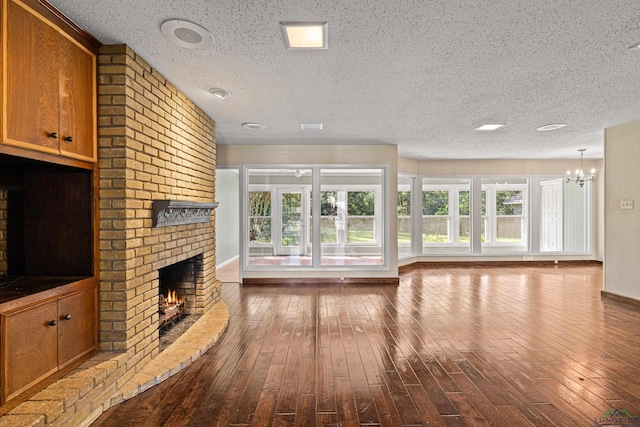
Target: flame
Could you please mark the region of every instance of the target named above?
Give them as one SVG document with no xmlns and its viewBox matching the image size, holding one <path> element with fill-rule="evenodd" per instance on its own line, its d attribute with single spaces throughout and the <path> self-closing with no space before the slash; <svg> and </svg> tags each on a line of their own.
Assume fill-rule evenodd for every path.
<svg viewBox="0 0 640 427">
<path fill-rule="evenodd" d="M 176 291 L 168 290 L 168 294 L 166 300 L 169 304 L 174 304 L 178 302 L 178 299 Z"/>
</svg>

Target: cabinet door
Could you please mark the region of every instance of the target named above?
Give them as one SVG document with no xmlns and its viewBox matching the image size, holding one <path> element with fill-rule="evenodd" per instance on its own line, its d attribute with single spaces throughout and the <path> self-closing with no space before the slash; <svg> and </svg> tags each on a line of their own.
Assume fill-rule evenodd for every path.
<svg viewBox="0 0 640 427">
<path fill-rule="evenodd" d="M 58 316 L 59 320 L 58 335 L 58 364 L 62 367 L 96 348 L 97 344 L 97 287 L 92 288 L 61 298 L 58 304 Z"/>
<path fill-rule="evenodd" d="M 89 161 L 95 161 L 96 149 L 95 129 L 96 119 L 95 55 L 60 34 L 60 72 L 59 76 L 60 96 L 60 150 L 63 155 Z"/>
<path fill-rule="evenodd" d="M 58 369 L 57 358 L 57 301 L 52 301 L 2 316 L 2 394 L 3 402 L 10 399 Z"/>
<path fill-rule="evenodd" d="M 5 0 L 8 12 L 5 17 L 7 26 L 6 35 L 6 69 L 4 97 L 6 117 L 3 121 L 5 142 L 9 144 L 51 153 L 59 154 L 59 76 L 58 70 L 59 58 L 59 32 L 33 14 L 20 3 L 15 1 Z"/>
</svg>

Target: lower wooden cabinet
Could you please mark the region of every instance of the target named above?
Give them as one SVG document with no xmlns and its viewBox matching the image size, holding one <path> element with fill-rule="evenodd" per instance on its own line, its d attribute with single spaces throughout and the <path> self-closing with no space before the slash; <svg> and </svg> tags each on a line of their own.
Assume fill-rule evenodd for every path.
<svg viewBox="0 0 640 427">
<path fill-rule="evenodd" d="M 58 369 L 57 356 L 57 325 L 49 324 L 57 319 L 57 301 L 52 301 L 2 316 L 2 354 L 3 358 L 2 375 L 2 391 L 3 403 Z"/>
<path fill-rule="evenodd" d="M 57 371 L 80 359 L 97 348 L 97 300 L 97 286 L 60 296 L 58 298 L 0 314 L 2 333 L 1 344 L 1 362 L 2 366 L 0 381 L 2 393 L 1 403 L 6 402 Z"/>
</svg>

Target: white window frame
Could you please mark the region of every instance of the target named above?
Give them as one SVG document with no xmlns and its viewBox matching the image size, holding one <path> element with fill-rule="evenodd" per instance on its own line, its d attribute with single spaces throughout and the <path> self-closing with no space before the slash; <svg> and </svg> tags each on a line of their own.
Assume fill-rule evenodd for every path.
<svg viewBox="0 0 640 427">
<path fill-rule="evenodd" d="M 399 257 L 400 258 L 410 257 L 415 255 L 414 244 L 415 239 L 414 226 L 415 207 L 414 202 L 415 197 L 414 194 L 416 177 L 414 176 L 403 175 L 399 174 L 398 177 L 398 182 L 401 179 L 407 179 L 411 182 L 404 184 L 397 184 L 397 193 L 408 191 L 410 195 L 410 215 L 406 216 L 407 215 L 400 216 L 396 215 L 397 229 L 397 235 L 399 232 L 399 222 L 400 218 L 409 219 L 410 223 L 409 233 L 410 239 L 409 244 L 401 244 L 398 239 L 397 244 L 398 248 L 408 248 L 410 249 L 408 253 L 401 254 L 398 249 Z M 397 205 L 396 207 L 396 213 L 397 211 Z"/>
<path fill-rule="evenodd" d="M 527 178 L 527 184 L 483 184 L 480 191 L 485 191 L 486 196 L 485 205 L 486 209 L 485 236 L 485 241 L 481 243 L 483 247 L 511 246 L 522 247 L 529 247 L 529 240 L 530 228 L 529 223 L 530 219 L 529 204 L 529 186 L 528 184 L 529 178 Z M 500 191 L 523 191 L 523 202 L 522 215 L 497 215 L 496 210 L 496 193 Z M 497 223 L 499 217 L 509 218 L 520 217 L 522 220 L 521 230 L 522 242 L 517 243 L 509 242 L 497 242 Z"/>
<path fill-rule="evenodd" d="M 470 184 L 422 184 L 420 196 L 421 203 L 419 207 L 420 217 L 420 228 L 422 232 L 422 224 L 425 218 L 448 218 L 448 231 L 449 241 L 445 242 L 424 242 L 424 233 L 421 232 L 420 241 L 423 247 L 435 246 L 470 247 L 470 242 L 460 242 L 460 225 L 459 202 L 459 195 L 460 191 L 468 191 L 471 196 L 471 189 Z M 424 195 L 425 191 L 440 191 L 447 192 L 449 200 L 448 207 L 448 215 L 423 215 Z M 412 208 L 412 212 L 417 211 Z"/>
<path fill-rule="evenodd" d="M 585 183 L 585 224 L 586 242 L 583 250 L 540 251 L 541 218 L 540 205 L 540 179 L 562 179 L 562 176 L 538 175 L 516 175 L 502 176 L 490 175 L 452 176 L 434 175 L 412 175 L 415 179 L 413 187 L 412 202 L 412 214 L 413 230 L 412 234 L 413 254 L 398 254 L 398 260 L 422 254 L 429 257 L 448 256 L 462 257 L 467 256 L 478 256 L 495 257 L 532 255 L 541 259 L 549 259 L 550 256 L 579 257 L 575 259 L 595 259 L 595 233 L 596 189 L 592 182 Z M 423 191 L 450 191 L 449 200 L 448 230 L 453 242 L 423 242 L 422 222 L 427 216 L 422 216 Z M 505 241 L 497 242 L 497 224 L 501 216 L 496 215 L 496 191 L 521 191 L 523 195 L 522 214 L 505 216 L 509 218 L 519 217 L 522 226 L 521 235 L 523 240 L 515 242 Z M 453 248 L 467 247 L 467 242 L 460 242 L 460 221 L 467 215 L 460 215 L 459 205 L 460 197 L 459 192 L 469 190 L 471 196 L 470 217 L 470 250 L 468 254 L 457 251 Z M 469 187 L 465 184 L 446 184 L 449 179 L 454 180 L 469 179 Z M 482 215 L 481 200 L 483 191 L 486 198 L 486 212 Z M 481 241 L 483 234 L 483 226 L 485 242 Z M 398 191 L 407 189 L 399 186 Z M 436 216 L 442 219 L 446 216 Z"/>
<path fill-rule="evenodd" d="M 250 233 L 251 229 L 251 220 L 254 218 L 269 218 L 271 221 L 271 242 L 267 243 L 258 243 L 252 242 L 249 238 L 249 233 L 247 236 L 249 247 L 261 248 L 270 247 L 274 247 L 275 243 L 274 228 L 274 190 L 271 186 L 262 184 L 254 184 L 250 185 L 247 193 L 247 207 L 249 204 L 250 193 L 255 192 L 270 192 L 270 197 L 271 203 L 270 216 L 255 216 L 247 215 L 247 226 Z"/>
<path fill-rule="evenodd" d="M 344 207 L 339 207 L 338 214 L 336 218 L 340 218 L 340 211 L 344 212 L 342 220 L 344 221 L 344 227 L 338 229 L 337 238 L 337 242 L 333 243 L 321 242 L 322 246 L 381 246 L 382 229 L 381 210 L 381 185 L 343 185 L 333 186 L 322 186 L 321 192 L 336 192 L 338 201 L 336 203 L 344 203 Z M 365 243 L 361 242 L 348 243 L 348 222 L 350 217 L 357 218 L 370 218 L 374 219 L 374 241 Z M 348 210 L 348 192 L 374 192 L 374 216 L 369 216 L 349 215 Z M 321 216 L 321 218 L 331 218 L 328 216 Z"/>
</svg>

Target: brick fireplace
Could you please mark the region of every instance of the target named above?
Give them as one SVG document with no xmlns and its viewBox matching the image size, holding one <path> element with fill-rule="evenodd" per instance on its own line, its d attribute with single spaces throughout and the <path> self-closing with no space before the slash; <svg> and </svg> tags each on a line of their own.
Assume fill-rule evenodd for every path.
<svg viewBox="0 0 640 427">
<path fill-rule="evenodd" d="M 199 203 L 209 203 L 215 200 L 215 123 L 161 75 L 125 45 L 102 46 L 99 59 L 99 115 L 101 292 L 100 297 L 101 332 L 100 339 L 102 352 L 126 352 L 129 356 L 126 372 L 121 381 L 125 382 L 158 354 L 158 321 L 159 269 L 191 259 L 197 259 L 201 267 L 190 295 L 189 307 L 195 313 L 204 313 L 220 300 L 220 284 L 215 275 L 215 212 L 206 222 L 158 227 L 153 227 L 152 200 L 180 200 Z"/>
</svg>

